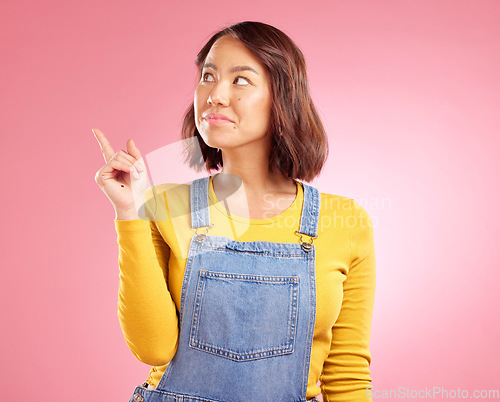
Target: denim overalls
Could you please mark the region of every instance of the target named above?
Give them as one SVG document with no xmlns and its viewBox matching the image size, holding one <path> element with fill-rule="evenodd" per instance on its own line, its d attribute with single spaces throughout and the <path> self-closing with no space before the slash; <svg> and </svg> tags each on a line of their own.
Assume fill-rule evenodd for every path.
<svg viewBox="0 0 500 402">
<path fill-rule="evenodd" d="M 320 206 L 320 193 L 316 188 L 303 184 L 304 196 L 300 225 L 295 234 L 300 237 L 297 243 L 280 243 L 264 241 L 238 242 L 225 237 L 207 235 L 211 227 L 208 204 L 209 176 L 192 181 L 190 189 L 191 225 L 196 231 L 190 243 L 181 292 L 179 323 L 180 327 L 178 348 L 156 388 L 148 389 L 145 385 L 136 387 L 129 402 L 216 401 L 305 401 L 315 320 L 316 299 L 315 282 L 315 246 L 311 243 L 317 235 Z M 310 243 L 302 235 L 310 236 Z M 204 227 L 204 233 L 197 232 Z"/>
</svg>

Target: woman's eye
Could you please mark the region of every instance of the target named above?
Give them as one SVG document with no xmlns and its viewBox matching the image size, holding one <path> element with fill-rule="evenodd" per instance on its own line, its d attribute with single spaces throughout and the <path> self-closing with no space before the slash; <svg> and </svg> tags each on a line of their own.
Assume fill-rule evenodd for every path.
<svg viewBox="0 0 500 402">
<path fill-rule="evenodd" d="M 240 76 L 239 75 L 236 79 L 236 83 L 237 82 L 241 79 L 243 79 L 245 81 L 244 84 L 248 84 L 249 82 L 249 81 L 246 77 Z"/>
<path fill-rule="evenodd" d="M 250 83 L 250 80 L 247 78 L 243 76 L 237 76 L 234 82 L 240 85 L 246 85 Z M 207 72 L 202 74 L 202 81 L 207 82 L 213 82 L 214 80 L 213 75 L 210 73 Z M 211 78 L 211 79 L 208 78 L 212 77 Z"/>
<path fill-rule="evenodd" d="M 204 73 L 202 77 L 203 79 L 203 81 L 208 81 L 206 79 L 207 75 L 210 76 L 211 76 L 211 73 Z"/>
</svg>

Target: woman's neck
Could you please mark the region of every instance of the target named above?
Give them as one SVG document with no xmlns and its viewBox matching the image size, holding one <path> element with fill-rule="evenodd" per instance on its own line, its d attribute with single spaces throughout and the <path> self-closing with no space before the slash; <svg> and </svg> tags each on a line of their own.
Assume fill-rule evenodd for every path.
<svg viewBox="0 0 500 402">
<path fill-rule="evenodd" d="M 215 174 L 213 180 L 214 190 L 227 196 L 234 193 L 241 187 L 246 193 L 258 196 L 263 196 L 271 193 L 274 194 L 295 194 L 296 190 L 296 185 L 294 180 L 288 178 L 281 174 L 278 174 L 260 169 L 254 167 L 246 170 L 238 169 L 231 169 L 224 166 L 220 173 Z"/>
</svg>

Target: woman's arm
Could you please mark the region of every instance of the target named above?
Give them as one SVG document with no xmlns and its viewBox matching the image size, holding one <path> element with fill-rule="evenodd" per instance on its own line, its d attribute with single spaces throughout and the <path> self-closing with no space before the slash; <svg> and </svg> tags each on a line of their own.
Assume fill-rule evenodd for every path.
<svg viewBox="0 0 500 402">
<path fill-rule="evenodd" d="M 152 366 L 166 365 L 173 357 L 177 349 L 178 333 L 178 321 L 176 308 L 167 286 L 167 277 L 170 248 L 159 232 L 154 220 L 137 219 L 131 220 L 121 220 L 115 219 L 115 227 L 117 234 L 117 241 L 119 248 L 119 270 L 118 315 L 120 324 L 127 344 L 138 360 Z M 153 199 L 147 195 L 151 193 L 151 187 L 146 191 L 146 199 Z M 146 211 L 150 210 L 146 203 Z"/>
<path fill-rule="evenodd" d="M 351 232 L 350 240 L 351 248 L 350 268 L 346 279 L 343 284 L 343 300 L 341 310 L 338 318 L 332 329 L 332 340 L 329 354 L 324 364 L 321 378 L 323 401 L 372 401 L 367 396 L 367 388 L 371 386 L 370 368 L 371 356 L 369 348 L 371 324 L 375 292 L 375 254 L 373 228 L 372 222 L 369 215 L 356 201 L 352 200 L 352 216 L 345 221 Z"/>
</svg>

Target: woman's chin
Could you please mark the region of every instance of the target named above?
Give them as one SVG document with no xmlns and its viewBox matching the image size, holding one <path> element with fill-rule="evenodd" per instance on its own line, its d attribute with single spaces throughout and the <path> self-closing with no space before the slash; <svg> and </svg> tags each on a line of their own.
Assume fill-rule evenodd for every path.
<svg viewBox="0 0 500 402">
<path fill-rule="evenodd" d="M 221 138 L 221 136 L 206 135 L 202 135 L 202 138 L 206 145 L 213 148 L 224 148 L 233 147 L 237 145 L 235 141 L 230 139 L 225 139 Z"/>
</svg>

